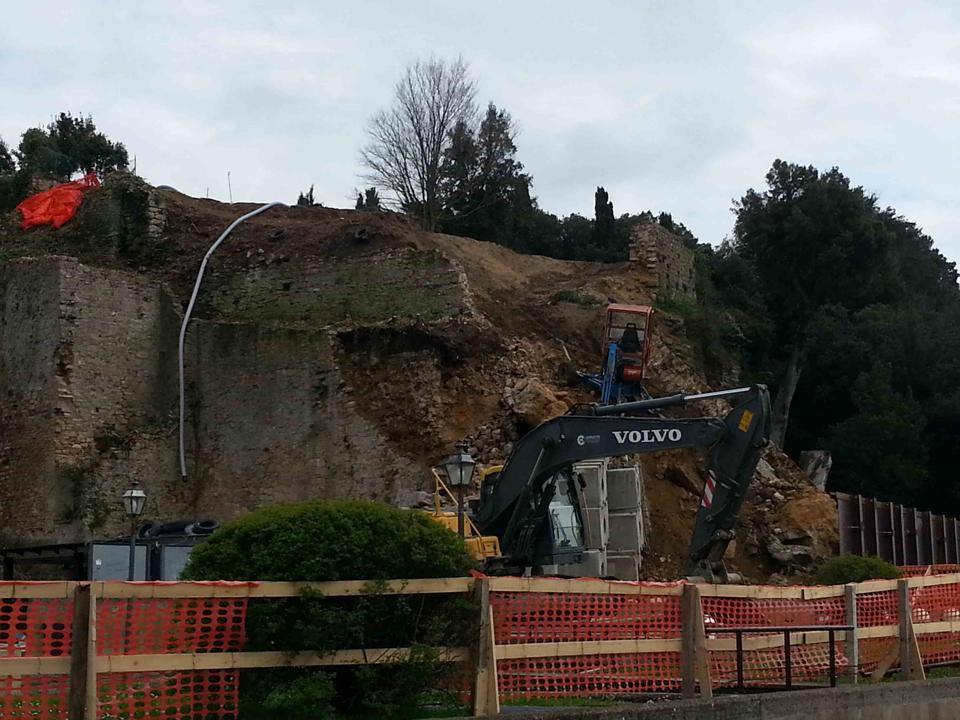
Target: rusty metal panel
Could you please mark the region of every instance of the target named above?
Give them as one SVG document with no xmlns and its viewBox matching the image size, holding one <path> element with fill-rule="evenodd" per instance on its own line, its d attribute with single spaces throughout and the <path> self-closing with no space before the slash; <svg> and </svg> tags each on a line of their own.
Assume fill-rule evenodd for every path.
<svg viewBox="0 0 960 720">
<path fill-rule="evenodd" d="M 891 521 L 893 530 L 892 534 L 893 556 L 895 565 L 905 565 L 904 537 L 903 520 L 903 510 L 902 506 L 895 504 L 891 504 L 890 509 Z"/>
<path fill-rule="evenodd" d="M 841 554 L 876 555 L 897 565 L 960 564 L 960 520 L 861 496 L 836 492 Z"/>
<path fill-rule="evenodd" d="M 865 498 L 861 496 L 860 501 L 861 529 L 861 534 L 863 545 L 863 555 L 873 556 L 877 554 L 877 535 L 876 524 L 875 501 L 870 498 Z"/>
<path fill-rule="evenodd" d="M 918 554 L 917 529 L 917 512 L 911 508 L 900 507 L 903 532 L 903 541 L 904 551 L 902 565 L 919 565 Z"/>
<path fill-rule="evenodd" d="M 957 563 L 957 524 L 954 518 L 944 517 L 944 534 L 945 556 L 944 563 L 953 564 Z"/>
<path fill-rule="evenodd" d="M 837 492 L 838 521 L 840 538 L 840 554 L 862 555 L 862 544 L 860 536 L 859 507 L 859 497 Z"/>
<path fill-rule="evenodd" d="M 930 526 L 932 549 L 932 564 L 942 564 L 945 562 L 946 554 L 944 524 L 944 519 L 942 515 L 930 514 Z"/>
<path fill-rule="evenodd" d="M 916 534 L 918 565 L 928 565 L 932 563 L 932 547 L 930 527 L 930 513 L 926 511 L 913 510 L 916 520 Z"/>
<path fill-rule="evenodd" d="M 895 563 L 895 558 L 893 546 L 893 529 L 891 511 L 891 504 L 886 502 L 877 502 L 875 505 L 875 519 L 876 535 L 877 555 L 888 562 Z"/>
</svg>

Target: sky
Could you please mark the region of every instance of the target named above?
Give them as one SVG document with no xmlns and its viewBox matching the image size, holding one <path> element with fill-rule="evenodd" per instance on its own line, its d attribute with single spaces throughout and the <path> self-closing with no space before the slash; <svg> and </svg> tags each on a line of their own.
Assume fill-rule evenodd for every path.
<svg viewBox="0 0 960 720">
<path fill-rule="evenodd" d="M 92 115 L 99 129 L 125 144 L 145 179 L 197 196 L 229 200 L 228 171 L 234 201 L 292 201 L 313 183 L 317 200 L 328 206 L 352 207 L 362 171 L 358 157 L 368 117 L 390 102 L 393 85 L 407 64 L 428 55 L 465 58 L 478 84 L 478 101 L 506 108 L 519 128 L 518 157 L 530 174 L 541 207 L 556 214 L 592 214 L 594 188 L 605 186 L 617 212 L 669 211 L 704 241 L 718 243 L 732 232 L 732 203 L 749 188 L 760 188 L 774 158 L 825 168 L 834 166 L 928 232 L 946 257 L 960 262 L 957 183 L 960 160 L 960 2 L 896 2 L 567 2 L 340 1 L 178 2 L 7 0 L 0 23 L 0 136 L 14 146 L 25 129 L 47 123 L 60 110 Z"/>
</svg>

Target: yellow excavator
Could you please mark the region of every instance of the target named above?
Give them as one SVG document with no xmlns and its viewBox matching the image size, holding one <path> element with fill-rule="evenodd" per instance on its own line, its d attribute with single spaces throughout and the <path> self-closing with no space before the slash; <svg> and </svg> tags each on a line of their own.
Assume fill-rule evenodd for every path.
<svg viewBox="0 0 960 720">
<path fill-rule="evenodd" d="M 485 562 L 490 559 L 501 556 L 499 539 L 495 536 L 489 535 L 482 535 L 473 521 L 468 515 L 464 517 L 464 541 L 468 551 L 475 559 Z M 443 494 L 456 504 L 457 499 L 444 482 L 436 470 L 432 469 L 435 484 L 434 501 L 434 509 L 426 512 L 437 522 L 454 532 L 458 532 L 458 512 L 443 510 L 441 504 Z M 488 468 L 481 472 L 481 482 L 489 476 L 499 472 L 504 466 L 500 465 Z"/>
</svg>

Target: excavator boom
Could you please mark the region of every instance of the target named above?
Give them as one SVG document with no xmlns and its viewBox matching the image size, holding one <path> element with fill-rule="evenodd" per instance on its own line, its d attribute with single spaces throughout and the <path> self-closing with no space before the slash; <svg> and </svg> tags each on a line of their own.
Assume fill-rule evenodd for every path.
<svg viewBox="0 0 960 720">
<path fill-rule="evenodd" d="M 698 395 L 679 395 L 608 406 L 594 406 L 586 413 L 558 417 L 541 424 L 518 442 L 501 473 L 484 479 L 475 520 L 484 534 L 500 536 L 504 569 L 515 572 L 534 565 L 576 562 L 584 550 L 578 485 L 569 468 L 574 463 L 589 459 L 695 447 L 711 447 L 711 460 L 684 572 L 718 582 L 727 578 L 721 557 L 733 536 L 735 520 L 769 434 L 769 398 L 765 386 L 758 386 Z M 723 418 L 668 419 L 648 416 L 648 411 L 710 398 L 746 398 Z"/>
</svg>

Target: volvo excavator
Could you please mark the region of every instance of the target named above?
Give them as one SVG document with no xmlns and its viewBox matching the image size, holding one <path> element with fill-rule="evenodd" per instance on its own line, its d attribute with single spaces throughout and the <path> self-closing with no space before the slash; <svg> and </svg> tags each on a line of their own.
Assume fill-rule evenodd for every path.
<svg viewBox="0 0 960 720">
<path fill-rule="evenodd" d="M 574 463 L 590 459 L 696 447 L 711 448 L 711 459 L 684 568 L 684 575 L 710 582 L 733 582 L 736 578 L 724 568 L 723 555 L 734 535 L 735 521 L 770 433 L 770 400 L 765 385 L 689 395 L 682 394 L 609 405 L 582 406 L 538 426 L 519 441 L 501 471 L 484 475 L 479 500 L 473 505 L 473 521 L 482 535 L 499 537 L 500 557 L 487 559 L 488 573 L 523 574 L 544 565 L 561 565 L 579 562 L 585 549 L 581 504 L 582 481 L 571 471 Z M 738 404 L 723 418 L 670 419 L 657 416 L 656 411 L 711 399 L 737 400 Z"/>
</svg>

